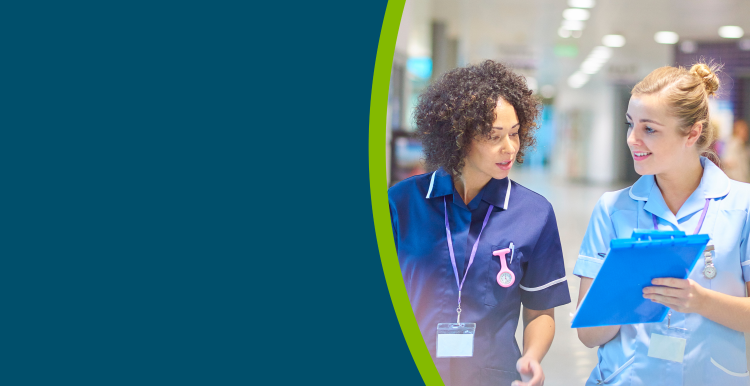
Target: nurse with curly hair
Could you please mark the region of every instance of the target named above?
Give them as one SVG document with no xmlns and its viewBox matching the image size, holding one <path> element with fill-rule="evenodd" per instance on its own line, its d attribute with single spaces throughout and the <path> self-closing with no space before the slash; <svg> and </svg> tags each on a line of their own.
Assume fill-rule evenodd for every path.
<svg viewBox="0 0 750 386">
<path fill-rule="evenodd" d="M 554 308 L 570 302 L 558 230 L 553 209 L 545 198 L 511 180 L 508 176 L 515 162 L 522 162 L 525 151 L 535 143 L 534 134 L 541 105 L 526 85 L 525 79 L 501 64 L 489 61 L 452 70 L 441 77 L 421 95 L 415 112 L 416 124 L 423 143 L 427 167 L 434 172 L 412 177 L 396 184 L 388 191 L 393 230 L 401 270 L 411 304 L 427 346 L 445 385 L 543 385 L 544 375 L 540 363 L 550 347 L 555 331 Z M 523 318 L 523 351 L 518 348 L 515 333 L 521 314 Z"/>
</svg>

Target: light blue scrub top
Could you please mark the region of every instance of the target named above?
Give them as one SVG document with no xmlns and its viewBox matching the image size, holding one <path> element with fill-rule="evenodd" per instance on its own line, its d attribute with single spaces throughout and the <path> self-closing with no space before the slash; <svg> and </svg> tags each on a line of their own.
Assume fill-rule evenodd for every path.
<svg viewBox="0 0 750 386">
<path fill-rule="evenodd" d="M 652 213 L 657 216 L 659 230 L 680 230 L 691 235 L 699 221 L 706 198 L 711 199 L 700 234 L 708 234 L 715 249 L 714 264 L 718 273 L 714 279 L 708 280 L 701 274 L 706 264 L 701 257 L 688 277 L 706 288 L 739 297 L 746 296 L 745 282 L 750 281 L 750 252 L 748 242 L 750 230 L 750 185 L 729 179 L 713 162 L 701 157 L 704 172 L 699 186 L 682 206 L 676 216 L 669 210 L 652 175 L 643 175 L 633 186 L 619 191 L 605 193 L 597 203 L 590 220 L 573 273 L 578 276 L 595 278 L 604 260 L 600 254 L 608 253 L 611 239 L 629 238 L 634 228 L 653 229 Z M 623 325 L 614 339 L 598 348 L 598 362 L 585 385 L 714 385 L 730 386 L 750 384 L 748 376 L 744 334 L 719 324 L 697 314 L 672 311 L 671 323 L 673 327 L 686 328 L 687 332 L 667 328 L 667 322 L 632 325 Z M 687 339 L 683 363 L 649 357 L 648 351 L 652 333 Z M 648 264 L 648 261 L 634 261 L 634 264 Z"/>
</svg>

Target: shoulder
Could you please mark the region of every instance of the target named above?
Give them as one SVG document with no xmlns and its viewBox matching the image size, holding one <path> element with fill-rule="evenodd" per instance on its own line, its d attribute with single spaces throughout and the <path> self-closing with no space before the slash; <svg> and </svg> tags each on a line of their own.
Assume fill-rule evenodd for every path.
<svg viewBox="0 0 750 386">
<path fill-rule="evenodd" d="M 433 174 L 433 172 L 417 175 L 410 177 L 397 183 L 388 189 L 389 200 L 393 202 L 411 201 L 415 197 L 425 198 L 429 189 Z"/>
<path fill-rule="evenodd" d="M 609 215 L 621 210 L 637 210 L 637 200 L 632 196 L 631 192 L 632 186 L 626 188 L 610 192 L 605 192 L 600 198 L 596 205 L 597 209 L 605 211 Z"/>
<path fill-rule="evenodd" d="M 729 180 L 729 192 L 724 199 L 726 203 L 724 209 L 736 209 L 750 210 L 750 184 L 733 180 Z"/>
<path fill-rule="evenodd" d="M 544 196 L 510 179 L 511 185 L 510 202 L 517 203 L 526 207 L 530 207 L 538 209 L 552 210 L 552 205 Z"/>
</svg>

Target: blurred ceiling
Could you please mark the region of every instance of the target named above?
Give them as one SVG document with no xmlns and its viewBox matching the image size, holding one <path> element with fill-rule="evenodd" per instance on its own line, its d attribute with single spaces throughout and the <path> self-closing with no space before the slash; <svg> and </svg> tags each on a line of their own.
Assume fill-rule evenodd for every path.
<svg viewBox="0 0 750 386">
<path fill-rule="evenodd" d="M 635 68 L 635 77 L 643 76 L 656 67 L 671 64 L 675 46 L 656 43 L 653 35 L 659 31 L 673 31 L 680 35 L 680 41 L 690 40 L 700 42 L 728 41 L 718 35 L 718 28 L 725 25 L 741 26 L 746 32 L 746 38 L 750 38 L 750 0 L 599 0 L 590 10 L 590 15 L 579 37 L 562 38 L 557 34 L 563 19 L 563 11 L 569 8 L 567 0 L 408 0 L 420 4 L 413 12 L 431 12 L 431 19 L 446 22 L 449 37 L 458 39 L 459 62 L 464 63 L 490 58 L 507 62 L 534 73 L 541 83 L 558 83 L 577 70 L 581 63 L 593 48 L 600 45 L 603 35 L 618 34 L 625 36 L 626 45 L 614 49 L 610 63 L 626 68 Z M 554 53 L 556 47 L 574 48 L 577 54 L 564 56 Z"/>
</svg>

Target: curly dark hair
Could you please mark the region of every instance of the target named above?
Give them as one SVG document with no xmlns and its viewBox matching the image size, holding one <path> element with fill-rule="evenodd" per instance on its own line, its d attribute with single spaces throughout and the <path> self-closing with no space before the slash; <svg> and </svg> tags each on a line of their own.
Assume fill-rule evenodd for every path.
<svg viewBox="0 0 750 386">
<path fill-rule="evenodd" d="M 541 110 L 541 104 L 528 88 L 525 78 L 512 72 L 508 67 L 491 60 L 487 60 L 478 65 L 471 65 L 449 71 L 428 87 L 420 96 L 414 115 L 419 136 L 422 141 L 428 169 L 433 170 L 442 167 L 454 176 L 460 175 L 471 143 L 474 138 L 489 138 L 493 123 L 496 119 L 495 108 L 500 97 L 512 105 L 518 117 L 520 126 L 519 132 L 520 146 L 516 158 L 517 162 L 522 163 L 526 149 L 537 144 L 534 135 L 537 128 L 536 120 Z"/>
</svg>

